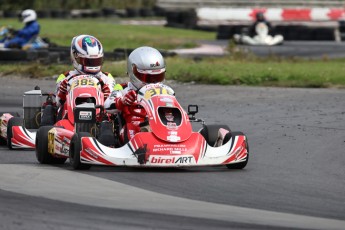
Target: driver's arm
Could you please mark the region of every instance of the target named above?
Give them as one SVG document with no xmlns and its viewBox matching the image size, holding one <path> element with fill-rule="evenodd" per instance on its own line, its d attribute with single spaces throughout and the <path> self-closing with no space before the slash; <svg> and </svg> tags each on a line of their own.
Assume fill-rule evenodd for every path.
<svg viewBox="0 0 345 230">
<path fill-rule="evenodd" d="M 59 84 L 56 94 L 56 100 L 58 107 L 61 103 L 62 104 L 66 101 L 66 97 L 68 84 L 68 80 L 69 79 L 65 78 L 59 82 Z"/>
<path fill-rule="evenodd" d="M 121 89 L 115 90 L 111 92 L 110 96 L 106 99 L 104 103 L 104 107 L 107 113 L 114 114 L 120 112 L 120 110 L 116 108 L 116 102 L 115 102 L 117 98 L 121 98 L 123 96 L 122 93 L 122 86 Z"/>
<path fill-rule="evenodd" d="M 268 28 L 268 31 L 270 35 L 274 34 L 274 30 L 273 32 L 274 29 L 271 24 L 270 22 L 266 21 L 266 24 Z"/>
<path fill-rule="evenodd" d="M 108 113 L 115 113 L 123 110 L 125 106 L 130 106 L 134 103 L 135 103 L 137 97 L 137 93 L 133 90 L 130 90 L 125 92 L 123 91 L 113 91 L 110 96 L 105 102 L 105 108 Z"/>
<path fill-rule="evenodd" d="M 33 23 L 28 26 L 26 26 L 22 29 L 18 31 L 16 35 L 22 37 L 31 37 L 39 33 L 40 28 L 38 24 L 37 23 Z"/>
<path fill-rule="evenodd" d="M 255 22 L 254 24 L 250 26 L 249 31 L 249 36 L 253 37 L 254 36 L 256 35 L 256 29 L 255 31 L 256 25 L 259 23 Z"/>
</svg>

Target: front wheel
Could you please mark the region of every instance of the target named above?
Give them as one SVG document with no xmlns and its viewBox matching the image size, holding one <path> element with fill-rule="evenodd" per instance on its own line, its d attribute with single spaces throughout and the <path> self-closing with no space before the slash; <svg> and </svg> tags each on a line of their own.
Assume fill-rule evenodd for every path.
<svg viewBox="0 0 345 230">
<path fill-rule="evenodd" d="M 66 158 L 56 158 L 51 155 L 48 151 L 48 132 L 54 127 L 52 126 L 43 126 L 38 129 L 36 136 L 35 144 L 36 146 L 36 158 L 40 164 L 63 164 L 66 160 Z"/>
<path fill-rule="evenodd" d="M 91 165 L 87 164 L 81 163 L 80 159 L 81 145 L 81 141 L 82 137 L 92 137 L 90 133 L 84 132 L 80 132 L 74 134 L 71 141 L 70 148 L 69 152 L 70 164 L 75 170 L 87 170 L 91 168 Z"/>
<path fill-rule="evenodd" d="M 7 145 L 10 150 L 14 149 L 13 148 L 11 138 L 12 140 L 13 134 L 12 130 L 13 126 L 23 126 L 24 124 L 23 119 L 19 117 L 13 117 L 8 121 L 7 132 Z"/>
<path fill-rule="evenodd" d="M 3 146 L 7 144 L 7 141 L 1 137 L 0 138 L 0 146 Z"/>
<path fill-rule="evenodd" d="M 220 128 L 222 128 L 230 131 L 230 128 L 226 125 L 212 124 L 214 125 L 204 125 L 202 129 L 201 128 L 200 133 L 205 139 L 209 146 L 214 146 L 218 138 L 218 132 Z"/>
</svg>

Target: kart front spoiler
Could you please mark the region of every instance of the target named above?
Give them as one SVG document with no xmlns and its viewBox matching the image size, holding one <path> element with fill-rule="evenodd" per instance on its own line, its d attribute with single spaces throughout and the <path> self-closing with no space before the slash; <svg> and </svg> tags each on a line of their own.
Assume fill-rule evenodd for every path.
<svg viewBox="0 0 345 230">
<path fill-rule="evenodd" d="M 119 148 L 111 148 L 103 145 L 94 138 L 90 137 L 82 137 L 81 141 L 82 147 L 80 154 L 81 163 L 100 165 L 120 166 L 155 167 L 186 167 L 199 166 L 222 165 L 233 164 L 242 162 L 246 160 L 248 156 L 247 144 L 245 135 L 238 135 L 232 136 L 228 142 L 218 147 L 213 147 L 208 144 L 200 133 L 193 133 L 189 139 L 183 142 L 170 143 L 159 140 L 150 132 L 136 134 L 129 143 Z"/>
<path fill-rule="evenodd" d="M 13 126 L 12 129 L 12 136 L 11 141 L 13 150 L 14 149 L 34 149 L 35 147 L 36 130 L 35 132 L 30 131 L 24 127 L 22 126 Z"/>
</svg>

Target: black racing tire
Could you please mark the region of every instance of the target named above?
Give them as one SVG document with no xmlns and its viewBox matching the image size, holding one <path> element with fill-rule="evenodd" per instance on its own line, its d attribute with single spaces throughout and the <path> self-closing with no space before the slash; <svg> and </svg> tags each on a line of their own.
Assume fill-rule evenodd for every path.
<svg viewBox="0 0 345 230">
<path fill-rule="evenodd" d="M 7 145 L 7 141 L 1 137 L 0 138 L 0 146 L 4 146 Z"/>
<path fill-rule="evenodd" d="M 150 8 L 143 8 L 139 9 L 139 15 L 142 17 L 153 17 L 154 15 L 154 10 Z"/>
<path fill-rule="evenodd" d="M 246 147 L 248 152 L 246 160 L 242 162 L 233 164 L 228 164 L 225 166 L 229 169 L 241 169 L 245 168 L 248 162 L 249 158 L 249 149 L 248 140 L 246 136 Z M 232 136 L 241 135 L 245 135 L 241 132 L 234 132 L 233 131 Z M 225 137 L 224 140 L 226 139 Z"/>
<path fill-rule="evenodd" d="M 23 118 L 17 117 L 13 117 L 9 120 L 7 128 L 7 145 L 10 150 L 13 150 L 13 148 L 11 140 L 13 136 L 12 129 L 13 126 L 24 126 L 24 123 Z"/>
<path fill-rule="evenodd" d="M 127 17 L 131 18 L 138 17 L 140 16 L 140 12 L 138 8 L 128 8 L 127 7 L 126 12 Z"/>
<path fill-rule="evenodd" d="M 70 161 L 70 165 L 71 165 L 73 169 L 78 170 L 87 170 L 91 168 L 91 165 L 89 164 L 81 163 L 80 159 L 81 143 L 81 138 L 84 137 L 92 137 L 90 133 L 84 132 L 78 132 L 80 133 L 75 133 L 72 138 L 70 145 L 69 157 Z"/>
<path fill-rule="evenodd" d="M 9 50 L 1 50 L 0 53 L 0 60 L 5 61 L 26 61 L 28 56 L 27 52 L 19 49 L 11 49 Z"/>
<path fill-rule="evenodd" d="M 113 127 L 113 123 L 111 122 L 104 122 L 106 121 L 102 122 L 101 123 L 99 127 L 99 133 L 97 136 L 97 140 L 102 144 L 109 147 L 114 146 L 116 145 L 115 134 L 114 136 Z"/>
<path fill-rule="evenodd" d="M 219 25 L 217 29 L 217 33 L 216 38 L 218 40 L 225 40 L 229 39 L 233 36 L 234 32 L 233 26 L 229 25 Z"/>
<path fill-rule="evenodd" d="M 200 131 L 200 133 L 205 139 L 208 144 L 208 145 L 213 146 L 217 140 L 218 136 L 218 132 L 220 128 L 223 128 L 227 130 L 231 131 L 229 127 L 227 125 L 217 124 L 213 124 L 211 125 L 204 125 L 204 126 Z"/>
<path fill-rule="evenodd" d="M 56 109 L 55 107 L 51 105 L 48 105 L 44 108 L 43 113 L 41 119 L 40 126 L 51 126 L 55 124 L 56 119 L 55 114 L 56 116 Z"/>
<path fill-rule="evenodd" d="M 35 150 L 36 152 L 36 158 L 40 164 L 64 164 L 67 158 L 56 158 L 51 155 L 48 151 L 48 131 L 54 127 L 52 126 L 43 126 L 38 129 L 36 136 L 35 144 L 36 146 Z"/>
</svg>

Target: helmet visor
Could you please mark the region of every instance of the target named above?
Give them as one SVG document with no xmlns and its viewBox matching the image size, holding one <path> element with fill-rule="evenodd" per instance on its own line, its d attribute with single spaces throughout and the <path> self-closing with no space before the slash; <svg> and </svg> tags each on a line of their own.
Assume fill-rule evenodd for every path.
<svg viewBox="0 0 345 230">
<path fill-rule="evenodd" d="M 164 81 L 165 77 L 165 68 L 161 69 L 153 70 L 143 70 L 137 69 L 137 68 L 134 64 L 133 66 L 133 74 L 141 81 L 147 83 L 156 83 Z"/>
<path fill-rule="evenodd" d="M 97 67 L 102 65 L 103 63 L 103 57 L 95 58 L 88 58 L 80 57 L 76 57 L 76 61 L 81 65 L 84 66 L 93 67 Z"/>
</svg>

